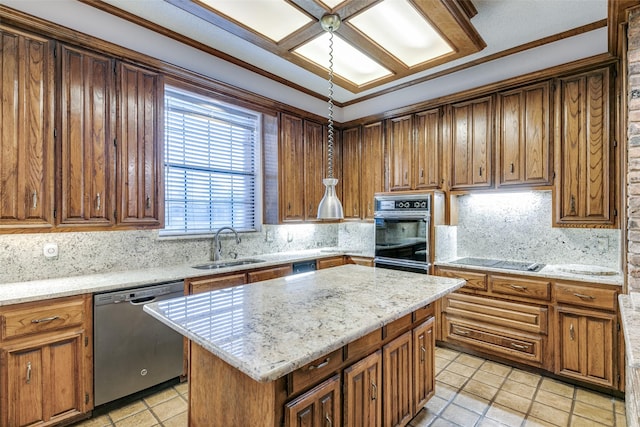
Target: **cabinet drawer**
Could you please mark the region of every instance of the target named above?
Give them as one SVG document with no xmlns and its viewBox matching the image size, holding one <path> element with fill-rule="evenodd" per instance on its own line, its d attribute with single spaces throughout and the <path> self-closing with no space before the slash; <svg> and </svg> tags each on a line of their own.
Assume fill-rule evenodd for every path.
<svg viewBox="0 0 640 427">
<path fill-rule="evenodd" d="M 246 273 L 240 273 L 238 274 L 234 274 L 212 277 L 190 280 L 189 285 L 189 290 L 190 294 L 194 294 L 241 285 L 246 284 Z"/>
<path fill-rule="evenodd" d="M 616 290 L 564 283 L 560 282 L 556 282 L 555 287 L 555 295 L 557 303 L 564 303 L 577 305 L 614 311 L 616 310 L 617 292 Z"/>
<path fill-rule="evenodd" d="M 414 323 L 420 322 L 425 319 L 429 317 L 434 315 L 435 312 L 433 303 L 432 303 L 414 311 L 412 319 Z"/>
<path fill-rule="evenodd" d="M 382 334 L 383 340 L 392 339 L 396 337 L 401 333 L 405 331 L 411 327 L 412 323 L 412 314 L 408 314 L 393 321 L 387 325 L 382 328 Z"/>
<path fill-rule="evenodd" d="M 342 364 L 342 347 L 329 354 L 313 361 L 306 365 L 296 370 L 290 374 L 290 381 L 288 381 L 289 389 L 288 391 L 290 395 L 301 391 L 308 387 L 318 383 L 338 370 Z"/>
<path fill-rule="evenodd" d="M 483 324 L 470 322 L 465 320 L 445 315 L 444 319 L 445 325 L 445 340 L 467 344 L 490 352 L 528 363 L 533 363 L 539 365 L 543 365 L 543 351 L 544 337 L 535 335 L 519 333 L 506 329 Z"/>
<path fill-rule="evenodd" d="M 343 256 L 339 256 L 337 257 L 325 258 L 319 259 L 316 261 L 318 269 L 330 268 L 332 267 L 344 265 L 344 258 Z"/>
<path fill-rule="evenodd" d="M 467 318 L 476 321 L 495 325 L 507 328 L 536 333 L 546 334 L 548 330 L 548 309 L 545 307 L 491 299 L 478 296 L 459 294 L 452 294 L 443 299 L 443 311 L 450 315 Z"/>
<path fill-rule="evenodd" d="M 551 299 L 551 282 L 542 280 L 524 279 L 505 276 L 500 276 L 492 275 L 490 278 L 490 288 L 492 293 L 517 296 L 543 300 L 548 301 Z"/>
<path fill-rule="evenodd" d="M 461 290 L 478 290 L 487 291 L 487 274 L 466 271 L 462 271 L 454 269 L 438 268 L 437 273 L 441 277 L 460 278 L 466 280 L 466 283 Z"/>
<path fill-rule="evenodd" d="M 248 279 L 248 283 L 252 283 L 281 277 L 289 275 L 293 272 L 292 267 L 289 263 L 289 265 L 280 266 L 256 271 L 248 272 L 247 275 Z"/>
<path fill-rule="evenodd" d="M 354 341 L 347 344 L 346 347 L 345 360 L 350 361 L 355 361 L 364 357 L 381 347 L 382 341 L 382 333 L 381 329 L 376 329 L 376 330 Z"/>
<path fill-rule="evenodd" d="M 34 303 L 27 303 L 5 308 L 1 317 L 2 321 L 2 340 L 19 337 L 31 334 L 50 331 L 83 324 L 85 321 L 85 298 L 74 298 L 68 299 L 62 299 L 50 300 Z"/>
</svg>

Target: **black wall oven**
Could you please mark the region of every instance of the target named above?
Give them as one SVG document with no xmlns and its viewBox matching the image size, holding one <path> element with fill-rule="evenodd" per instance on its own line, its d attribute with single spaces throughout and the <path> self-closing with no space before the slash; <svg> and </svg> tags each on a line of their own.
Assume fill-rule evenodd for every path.
<svg viewBox="0 0 640 427">
<path fill-rule="evenodd" d="M 375 203 L 374 219 L 375 223 L 375 251 L 374 266 L 416 272 L 428 274 L 430 266 L 429 248 L 431 200 L 430 194 L 412 194 L 410 195 L 376 195 L 374 199 Z"/>
</svg>

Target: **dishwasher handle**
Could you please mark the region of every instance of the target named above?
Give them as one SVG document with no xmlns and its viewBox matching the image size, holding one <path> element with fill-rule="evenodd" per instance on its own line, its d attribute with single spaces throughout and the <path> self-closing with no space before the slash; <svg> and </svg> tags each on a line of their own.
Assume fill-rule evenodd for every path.
<svg viewBox="0 0 640 427">
<path fill-rule="evenodd" d="M 143 297 L 135 299 L 129 300 L 130 304 L 135 305 L 140 305 L 152 302 L 156 299 L 156 296 L 149 296 L 147 297 Z"/>
</svg>

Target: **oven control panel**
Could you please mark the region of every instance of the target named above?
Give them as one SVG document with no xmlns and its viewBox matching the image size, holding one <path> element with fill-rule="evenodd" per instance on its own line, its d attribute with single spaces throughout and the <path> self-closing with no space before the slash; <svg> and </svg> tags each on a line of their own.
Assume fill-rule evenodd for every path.
<svg viewBox="0 0 640 427">
<path fill-rule="evenodd" d="M 427 196 L 414 197 L 397 195 L 399 196 L 376 196 L 375 201 L 375 211 L 380 212 L 388 212 L 413 211 L 411 212 L 420 211 L 430 211 L 430 198 Z"/>
</svg>

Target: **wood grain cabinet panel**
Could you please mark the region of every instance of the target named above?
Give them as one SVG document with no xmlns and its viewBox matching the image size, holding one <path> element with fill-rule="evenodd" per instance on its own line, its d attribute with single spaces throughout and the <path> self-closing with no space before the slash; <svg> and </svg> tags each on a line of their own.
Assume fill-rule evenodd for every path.
<svg viewBox="0 0 640 427">
<path fill-rule="evenodd" d="M 555 287 L 555 298 L 558 303 L 569 304 L 598 309 L 613 311 L 617 310 L 617 302 L 618 290 L 611 288 L 605 288 L 598 286 L 590 286 L 561 282 L 556 282 Z"/>
<path fill-rule="evenodd" d="M 185 283 L 188 294 L 194 294 L 241 285 L 246 284 L 247 282 L 247 277 L 246 273 L 230 273 L 232 274 L 220 275 L 216 275 L 207 277 L 193 278 L 186 279 Z"/>
<path fill-rule="evenodd" d="M 383 389 L 384 397 L 383 408 L 384 426 L 405 426 L 413 417 L 413 373 L 412 332 L 410 331 L 403 334 L 383 347 Z"/>
<path fill-rule="evenodd" d="M 2 99 L 0 121 L 0 229 L 28 228 L 33 229 L 49 229 L 53 227 L 54 174 L 53 137 L 54 109 L 53 105 L 54 77 L 54 43 L 48 39 L 0 25 L 0 97 Z"/>
<path fill-rule="evenodd" d="M 436 268 L 436 275 L 444 277 L 457 278 L 464 279 L 466 282 L 461 291 L 476 291 L 474 290 L 485 291 L 488 289 L 487 274 L 460 270 L 456 269 L 451 269 L 440 267 Z"/>
<path fill-rule="evenodd" d="M 126 63 L 119 63 L 118 71 L 119 91 L 119 101 L 117 145 L 118 153 L 118 187 L 117 198 L 120 207 L 117 212 L 119 224 L 138 226 L 162 227 L 164 215 L 163 159 L 164 111 L 164 91 L 163 78 L 159 73 Z"/>
<path fill-rule="evenodd" d="M 414 149 L 413 122 L 413 115 L 389 119 L 387 127 L 388 131 L 389 178 L 389 191 L 395 191 L 410 190 L 412 182 L 413 158 Z"/>
<path fill-rule="evenodd" d="M 375 193 L 384 191 L 385 172 L 384 145 L 384 135 L 383 122 L 376 122 L 363 126 L 362 130 L 361 153 L 361 168 L 360 173 L 361 195 L 360 205 L 361 207 L 361 215 L 363 219 L 373 219 L 374 213 L 374 197 Z"/>
<path fill-rule="evenodd" d="M 290 402 L 285 405 L 285 427 L 305 427 L 328 426 L 338 426 L 341 422 L 341 390 L 340 375 L 335 375 L 308 392 Z"/>
<path fill-rule="evenodd" d="M 60 45 L 59 54 L 61 64 L 61 90 L 60 103 L 61 121 L 60 130 L 61 196 L 59 214 L 59 224 L 66 226 L 111 226 L 114 222 L 114 140 L 115 110 L 114 59 L 70 46 Z"/>
<path fill-rule="evenodd" d="M 326 174 L 325 147 L 326 134 L 325 127 L 320 124 L 306 120 L 303 121 L 304 152 L 304 158 L 303 160 L 305 192 L 304 196 L 305 208 L 305 221 L 316 221 L 318 206 L 324 194 L 324 186 L 322 181 Z M 297 167 L 301 167 L 299 163 Z"/>
<path fill-rule="evenodd" d="M 361 175 L 361 142 L 360 144 L 361 131 L 360 126 L 348 129 L 342 131 L 342 172 L 343 176 L 342 189 L 342 202 L 344 213 L 344 219 L 360 219 L 362 210 L 361 204 L 361 185 L 360 181 Z"/>
<path fill-rule="evenodd" d="M 423 112 L 414 115 L 415 140 L 415 146 L 413 176 L 413 188 L 418 190 L 439 188 L 441 184 L 442 141 L 442 126 L 443 108 L 437 108 Z"/>
<path fill-rule="evenodd" d="M 337 257 L 321 258 L 317 259 L 316 264 L 317 262 L 317 267 L 318 269 L 322 269 L 334 267 L 344 265 L 345 261 L 344 256 L 335 256 Z"/>
<path fill-rule="evenodd" d="M 435 318 L 431 317 L 430 319 L 413 329 L 413 364 L 414 374 L 413 378 L 414 392 L 413 397 L 414 401 L 413 406 L 415 412 L 419 411 L 435 393 Z"/>
<path fill-rule="evenodd" d="M 495 294 L 499 294 L 511 296 L 515 296 L 521 298 L 535 299 L 547 301 L 551 300 L 551 291 L 552 285 L 550 281 L 546 280 L 539 280 L 509 276 L 492 275 L 489 278 L 491 292 Z"/>
<path fill-rule="evenodd" d="M 612 154 L 613 140 L 611 121 L 611 86 L 613 81 L 609 67 L 556 80 L 555 97 L 555 144 L 556 148 L 555 165 L 557 176 L 555 182 L 554 218 L 556 225 L 611 226 L 615 224 L 613 175 L 615 158 Z"/>
<path fill-rule="evenodd" d="M 279 150 L 280 156 L 279 160 L 280 170 L 279 178 L 281 191 L 280 196 L 280 209 L 282 222 L 293 222 L 303 221 L 305 217 L 304 196 L 304 168 L 301 167 L 304 157 L 304 150 L 303 119 L 298 117 L 286 114 L 282 114 L 280 120 L 280 143 Z"/>
<path fill-rule="evenodd" d="M 550 92 L 550 83 L 549 81 L 505 92 L 498 93 L 496 103 L 498 131 L 496 135 L 498 150 L 497 186 L 522 185 L 550 185 L 550 144 L 551 132 L 550 119 L 551 115 Z"/>
<path fill-rule="evenodd" d="M 344 427 L 382 427 L 382 396 L 381 392 L 382 382 L 382 358 L 381 351 L 379 350 L 344 370 L 344 380 L 345 384 L 344 389 Z"/>
<path fill-rule="evenodd" d="M 267 268 L 262 269 L 255 271 L 251 271 L 247 273 L 247 283 L 251 283 L 283 277 L 292 274 L 293 270 L 292 265 L 288 264 L 289 265 L 278 266 Z"/>
</svg>

